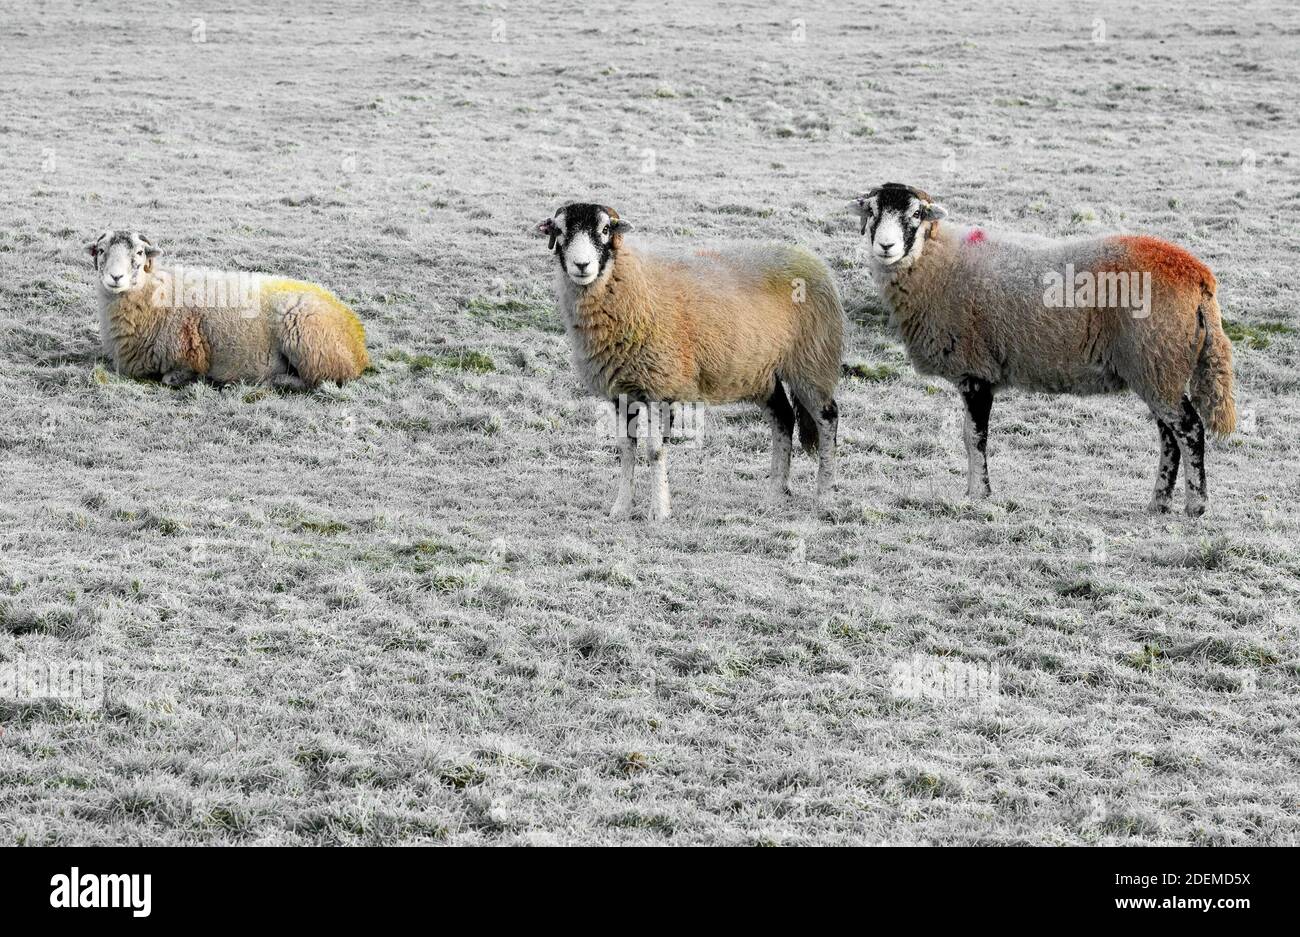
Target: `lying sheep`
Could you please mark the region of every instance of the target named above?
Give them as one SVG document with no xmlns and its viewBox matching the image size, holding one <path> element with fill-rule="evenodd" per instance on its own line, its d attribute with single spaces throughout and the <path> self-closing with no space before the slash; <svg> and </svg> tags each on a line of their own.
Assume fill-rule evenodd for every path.
<svg viewBox="0 0 1300 937">
<path fill-rule="evenodd" d="M 178 386 L 202 376 L 217 382 L 263 382 L 302 390 L 330 380 L 340 383 L 358 377 L 368 365 L 364 329 L 352 310 L 327 290 L 314 284 L 262 275 L 180 268 L 160 269 L 154 264 L 161 251 L 147 238 L 135 232 L 107 230 L 87 248 L 98 273 L 102 349 L 121 373 L 137 378 L 159 377 L 170 386 Z"/>
<path fill-rule="evenodd" d="M 1186 513 L 1197 517 L 1205 510 L 1204 420 L 1217 435 L 1229 434 L 1235 427 L 1231 346 L 1221 324 L 1214 276 L 1207 267 L 1180 247 L 1147 236 L 1109 236 L 1065 241 L 990 233 L 978 228 L 940 225 L 947 212 L 917 188 L 891 183 L 868 191 L 851 203 L 860 216 L 862 234 L 870 237 L 872 271 L 918 372 L 948 378 L 958 386 L 965 404 L 970 497 L 989 495 L 986 449 L 988 419 L 995 389 L 1012 386 L 1043 392 L 1086 394 L 1132 389 L 1149 406 L 1158 426 L 1162 449 L 1151 512 L 1168 512 L 1181 456 L 1186 465 Z"/>
<path fill-rule="evenodd" d="M 843 312 L 834 276 L 818 258 L 803 248 L 771 245 L 724 251 L 704 251 L 678 260 L 644 255 L 623 243 L 630 226 L 611 207 L 577 203 L 565 206 L 537 226 L 548 235 L 559 264 L 557 304 L 571 342 L 576 369 L 590 391 L 610 401 L 626 400 L 655 407 L 681 402 L 723 403 L 750 400 L 765 407 L 773 434 L 771 484 L 774 491 L 788 495 L 793 428 L 797 418 L 804 449 L 818 454 L 818 494 L 826 493 L 833 479 L 838 410 L 834 397 L 842 366 Z M 663 421 L 647 434 L 647 452 L 653 468 L 649 517 L 657 521 L 670 515 Z M 630 513 L 636 449 L 635 430 L 618 434 L 622 478 L 610 516 L 623 517 Z"/>
</svg>

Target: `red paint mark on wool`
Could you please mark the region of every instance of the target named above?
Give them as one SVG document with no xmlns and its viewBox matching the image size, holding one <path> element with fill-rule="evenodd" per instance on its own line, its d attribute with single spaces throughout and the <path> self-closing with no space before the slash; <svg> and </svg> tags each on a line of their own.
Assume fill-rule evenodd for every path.
<svg viewBox="0 0 1300 937">
<path fill-rule="evenodd" d="M 967 233 L 964 239 L 964 243 L 968 245 L 977 244 L 985 240 L 985 234 L 982 229 L 976 228 Z"/>
<path fill-rule="evenodd" d="M 1208 267 L 1184 249 L 1174 244 L 1149 236 L 1116 236 L 1114 241 L 1124 247 L 1136 267 L 1142 270 L 1148 270 L 1168 283 L 1194 285 L 1213 291 L 1216 287 L 1215 277 Z"/>
</svg>

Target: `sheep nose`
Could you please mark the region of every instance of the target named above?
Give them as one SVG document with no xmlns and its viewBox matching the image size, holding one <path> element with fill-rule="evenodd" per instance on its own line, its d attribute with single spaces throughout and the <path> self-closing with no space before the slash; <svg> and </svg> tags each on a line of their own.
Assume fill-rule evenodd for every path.
<svg viewBox="0 0 1300 937">
<path fill-rule="evenodd" d="M 115 285 L 121 279 L 121 275 L 110 274 L 109 276 Z"/>
<path fill-rule="evenodd" d="M 574 266 L 579 273 L 585 273 L 588 266 L 590 266 L 590 262 L 578 262 L 574 261 Z"/>
<path fill-rule="evenodd" d="M 891 252 L 895 245 L 893 242 L 887 244 L 883 243 L 879 244 L 881 251 L 886 253 Z"/>
</svg>

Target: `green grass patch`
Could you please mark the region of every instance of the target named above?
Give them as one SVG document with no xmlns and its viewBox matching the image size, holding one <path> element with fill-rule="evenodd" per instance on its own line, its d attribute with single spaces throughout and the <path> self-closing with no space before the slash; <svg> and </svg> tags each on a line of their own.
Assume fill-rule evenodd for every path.
<svg viewBox="0 0 1300 937">
<path fill-rule="evenodd" d="M 844 366 L 844 376 L 866 382 L 888 382 L 900 379 L 902 375 L 899 369 L 889 365 L 879 365 L 856 364 Z"/>
<path fill-rule="evenodd" d="M 437 570 L 446 572 L 445 560 L 458 554 L 458 550 L 450 545 L 429 540 L 422 540 L 395 548 L 394 554 L 399 564 L 421 575 Z M 440 567 L 438 561 L 440 557 L 445 564 Z"/>
<path fill-rule="evenodd" d="M 1066 598 L 1087 599 L 1095 599 L 1101 597 L 1106 592 L 1090 579 L 1085 578 L 1057 583 L 1056 590 L 1059 595 Z"/>
<path fill-rule="evenodd" d="M 469 349 L 441 353 L 437 355 L 422 354 L 414 355 L 400 349 L 390 349 L 384 355 L 387 360 L 408 365 L 412 373 L 418 373 L 438 368 L 467 371 L 473 373 L 491 373 L 498 369 L 490 356 L 482 352 Z"/>
<path fill-rule="evenodd" d="M 427 433 L 433 431 L 433 422 L 424 416 L 414 418 L 399 418 L 388 421 L 385 425 L 395 430 L 412 434 Z"/>
<path fill-rule="evenodd" d="M 438 780 L 447 786 L 459 791 L 482 784 L 488 779 L 486 773 L 473 764 L 464 763 L 462 764 L 449 764 L 442 767 L 438 773 Z"/>
<path fill-rule="evenodd" d="M 431 356 L 426 354 L 418 355 L 413 355 L 401 349 L 390 349 L 385 352 L 384 357 L 387 361 L 407 364 L 413 373 L 430 369 L 435 366 L 435 359 Z"/>
<path fill-rule="evenodd" d="M 665 836 L 672 836 L 675 832 L 677 826 L 671 817 L 662 813 L 654 813 L 631 809 L 610 817 L 606 821 L 607 825 L 614 828 L 653 830 Z"/>
<path fill-rule="evenodd" d="M 1159 667 L 1161 661 L 1165 656 L 1164 651 L 1157 646 L 1150 644 L 1144 644 L 1143 648 L 1139 651 L 1126 655 L 1124 662 L 1135 669 L 1148 673 L 1155 672 Z"/>
<path fill-rule="evenodd" d="M 457 552 L 455 547 L 444 543 L 430 540 L 421 540 L 397 548 L 396 552 L 403 556 L 428 556 L 442 554 L 453 554 Z"/>
<path fill-rule="evenodd" d="M 1223 318 L 1222 323 L 1225 332 L 1234 345 L 1260 350 L 1268 348 L 1273 337 L 1281 335 L 1292 335 L 1296 333 L 1296 328 L 1280 322 L 1266 322 L 1254 325 Z"/>
<path fill-rule="evenodd" d="M 506 331 L 516 331 L 528 328 L 555 334 L 563 334 L 563 328 L 551 302 L 511 297 L 506 298 L 478 296 L 470 299 L 465 306 L 465 313 L 475 319 Z"/>
<path fill-rule="evenodd" d="M 349 525 L 335 520 L 303 520 L 298 523 L 297 530 L 301 532 L 313 533 L 324 536 L 332 536 L 349 531 Z"/>
<path fill-rule="evenodd" d="M 481 352 L 470 350 L 465 350 L 458 352 L 450 352 L 434 357 L 435 364 L 452 369 L 467 371 L 473 373 L 494 373 L 497 369 L 491 357 Z"/>
<path fill-rule="evenodd" d="M 713 208 L 700 204 L 700 210 L 707 212 L 711 211 L 718 214 L 726 214 L 744 217 L 761 218 L 770 218 L 775 212 L 772 208 L 756 208 L 735 203 L 726 203 Z"/>
</svg>

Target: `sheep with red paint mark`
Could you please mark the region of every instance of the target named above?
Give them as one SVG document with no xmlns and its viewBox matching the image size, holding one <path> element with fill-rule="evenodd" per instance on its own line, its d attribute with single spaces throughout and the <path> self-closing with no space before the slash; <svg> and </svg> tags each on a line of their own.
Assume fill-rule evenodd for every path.
<svg viewBox="0 0 1300 937">
<path fill-rule="evenodd" d="M 1213 273 L 1185 249 L 1153 237 L 1118 235 L 1060 240 L 941 223 L 947 211 L 918 188 L 889 182 L 851 201 L 869 242 L 871 271 L 917 371 L 953 381 L 964 400 L 969 497 L 986 497 L 990 492 L 986 452 L 988 420 L 995 391 L 1012 387 L 1051 393 L 1093 394 L 1132 389 L 1149 406 L 1158 428 L 1161 452 L 1151 512 L 1168 512 L 1180 463 L 1184 467 L 1187 515 L 1198 516 L 1206 509 L 1205 428 L 1224 436 L 1236 429 L 1231 345 L 1223 329 Z"/>
</svg>

